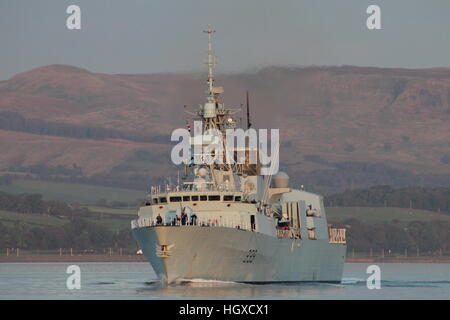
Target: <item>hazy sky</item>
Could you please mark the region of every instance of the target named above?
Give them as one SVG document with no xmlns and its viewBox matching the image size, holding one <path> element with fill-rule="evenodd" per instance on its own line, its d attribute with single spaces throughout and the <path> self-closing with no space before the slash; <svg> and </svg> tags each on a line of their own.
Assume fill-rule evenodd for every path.
<svg viewBox="0 0 450 320">
<path fill-rule="evenodd" d="M 416 68 L 433 67 L 450 67 L 450 0 L 266 0 L 101 0 L 28 0 L 0 0 L 0 79 L 6 79 L 17 73 L 48 64 L 67 64 L 82 67 L 96 72 L 115 73 L 139 73 L 203 71 L 206 52 L 206 36 L 202 32 L 210 22 L 216 30 L 214 47 L 218 58 L 218 72 L 246 71 L 270 65 L 349 65 Z M 368 30 L 366 26 L 366 9 L 371 3 L 381 6 L 382 30 Z M 81 30 L 67 30 L 66 25 L 66 8 L 73 3 L 81 7 Z"/>
</svg>

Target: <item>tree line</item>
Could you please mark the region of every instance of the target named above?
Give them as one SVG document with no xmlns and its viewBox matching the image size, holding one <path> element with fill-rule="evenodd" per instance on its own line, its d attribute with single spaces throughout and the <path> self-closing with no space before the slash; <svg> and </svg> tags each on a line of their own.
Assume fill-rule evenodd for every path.
<svg viewBox="0 0 450 320">
<path fill-rule="evenodd" d="M 304 155 L 303 160 L 309 162 L 320 164 L 322 168 L 306 172 L 297 172 L 291 175 L 291 179 L 293 183 L 305 185 L 309 190 L 322 194 L 330 195 L 335 193 L 342 192 L 346 189 L 366 188 L 377 185 L 389 185 L 397 187 L 418 186 L 423 186 L 428 187 L 435 186 L 446 187 L 450 188 L 450 174 L 415 173 L 407 168 L 394 168 L 382 163 L 358 162 L 353 161 L 335 162 L 331 162 L 317 155 Z M 299 164 L 292 164 L 293 167 Z M 289 166 L 287 170 L 289 173 Z"/>
<path fill-rule="evenodd" d="M 43 200 L 41 194 L 28 194 L 16 195 L 0 192 L 0 210 L 5 210 L 13 212 L 66 217 L 68 222 L 62 226 L 31 226 L 18 220 L 12 225 L 6 225 L 0 222 L 0 248 L 47 249 L 69 248 L 80 249 L 96 249 L 108 247 L 119 248 L 135 248 L 136 244 L 132 238 L 129 228 L 114 232 L 105 226 L 85 219 L 95 214 L 86 209 L 60 201 L 48 200 Z M 414 252 L 417 248 L 423 253 L 434 252 L 441 249 L 445 252 L 450 250 L 450 221 L 413 221 L 406 224 L 394 221 L 388 223 L 368 224 L 355 219 L 349 219 L 342 222 L 332 223 L 338 227 L 345 227 L 347 231 L 347 240 L 349 249 L 359 251 L 379 250 L 384 249 L 402 253 L 405 249 Z M 386 186 L 378 186 L 360 191 L 355 198 L 333 198 L 335 202 L 339 199 L 341 205 L 382 205 L 385 199 L 403 199 L 399 196 L 389 196 L 393 194 L 408 195 L 416 195 L 408 192 L 411 188 L 396 189 Z M 431 189 L 421 194 L 432 196 L 445 194 L 444 190 Z M 432 201 L 426 197 L 420 198 L 424 206 L 439 203 L 436 199 Z"/>
<path fill-rule="evenodd" d="M 148 174 L 133 174 L 129 176 L 119 175 L 108 175 L 108 173 L 99 173 L 88 177 L 69 174 L 65 175 L 49 174 L 40 174 L 35 171 L 31 172 L 31 170 L 15 171 L 17 172 L 26 172 L 26 175 L 8 174 L 0 177 L 0 185 L 9 185 L 13 184 L 14 180 L 21 179 L 37 181 L 45 181 L 61 183 L 71 183 L 120 188 L 138 190 L 144 192 L 149 189 L 149 185 L 156 180 Z"/>
<path fill-rule="evenodd" d="M 100 224 L 89 221 L 85 218 L 96 216 L 96 214 L 87 209 L 76 205 L 72 205 L 62 201 L 52 200 L 43 200 L 41 194 L 22 194 L 18 195 L 0 192 L 0 210 L 46 216 L 65 217 L 69 221 L 62 226 L 31 226 L 19 220 L 15 221 L 12 227 L 0 222 L 0 248 L 13 248 L 17 247 L 25 249 L 46 249 L 69 248 L 80 249 L 114 247 L 129 248 L 136 246 L 128 228 L 115 232 Z"/>
<path fill-rule="evenodd" d="M 58 175 L 72 177 L 79 177 L 83 176 L 82 168 L 74 164 L 70 167 L 65 166 L 61 165 L 53 166 L 49 166 L 42 164 L 38 164 L 36 165 L 32 165 L 27 167 L 16 165 L 10 166 L 7 170 L 11 172 L 18 172 L 36 174 L 44 176 L 51 176 Z"/>
<path fill-rule="evenodd" d="M 19 221 L 15 222 L 13 226 L 8 226 L 0 222 L 0 248 L 17 248 L 33 250 L 33 249 L 46 250 L 65 248 L 81 249 L 84 250 L 89 249 L 93 250 L 105 248 L 130 248 L 135 249 L 136 245 L 128 228 L 115 232 L 102 225 L 91 222 L 83 218 L 75 217 L 62 226 L 45 226 L 41 227 L 35 226 L 31 226 Z"/>
<path fill-rule="evenodd" d="M 397 222 L 372 224 L 364 223 L 357 219 L 349 219 L 343 222 L 332 223 L 339 227 L 345 227 L 347 230 L 346 234 L 348 249 L 363 252 L 368 252 L 372 250 L 379 253 L 382 249 L 387 250 L 391 250 L 396 253 L 402 253 L 406 250 L 415 253 L 417 249 L 422 255 L 434 253 L 441 250 L 445 253 L 450 251 L 450 222 L 446 221 L 413 221 L 405 225 Z"/>
<path fill-rule="evenodd" d="M 42 195 L 40 194 L 11 194 L 3 192 L 0 192 L 0 210 L 10 211 L 20 213 L 37 214 L 55 216 L 80 217 L 92 214 L 87 208 L 83 208 L 75 205 L 70 205 L 62 201 L 54 200 L 43 200 Z"/>
<path fill-rule="evenodd" d="M 324 201 L 326 206 L 351 206 L 374 207 L 379 207 L 383 206 L 421 209 L 426 210 L 439 211 L 443 213 L 450 214 L 450 188 L 436 187 L 437 188 L 425 187 L 410 187 L 396 188 L 386 185 L 380 185 L 367 188 L 349 190 L 336 194 L 325 197 Z"/>
<path fill-rule="evenodd" d="M 56 136 L 80 139 L 95 139 L 99 140 L 108 139 L 123 139 L 138 142 L 148 142 L 168 144 L 170 141 L 169 136 L 158 135 L 149 137 L 149 136 L 100 127 L 86 126 L 82 126 L 57 122 L 52 122 L 36 118 L 25 118 L 16 112 L 3 111 L 5 112 L 0 112 L 0 129 L 24 132 L 42 135 Z"/>
</svg>

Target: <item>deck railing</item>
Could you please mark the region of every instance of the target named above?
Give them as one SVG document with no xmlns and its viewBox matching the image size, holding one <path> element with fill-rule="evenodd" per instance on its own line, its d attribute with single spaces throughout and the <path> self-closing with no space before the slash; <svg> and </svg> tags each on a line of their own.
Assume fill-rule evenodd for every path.
<svg viewBox="0 0 450 320">
<path fill-rule="evenodd" d="M 154 220 L 149 218 L 139 218 L 131 221 L 131 228 L 133 229 L 143 227 L 172 226 L 170 227 L 188 226 L 211 227 L 217 227 L 234 228 L 243 230 L 252 231 L 251 223 L 237 223 L 229 221 L 224 221 L 217 219 L 201 219 L 197 218 L 196 221 L 187 221 L 183 224 L 179 221 L 168 223 L 158 223 Z M 328 228 L 329 243 L 346 244 L 346 229 Z M 300 233 L 292 229 L 277 229 L 276 233 L 278 238 L 287 238 L 300 239 Z"/>
<path fill-rule="evenodd" d="M 171 226 L 173 227 L 186 226 L 212 227 L 219 227 L 234 228 L 238 229 L 251 231 L 251 223 L 236 223 L 229 221 L 222 221 L 218 219 L 201 219 L 197 218 L 196 221 L 186 221 L 183 225 L 180 221 L 174 222 L 176 223 L 171 222 L 161 223 L 158 224 L 155 220 L 148 218 L 139 218 L 141 219 L 131 220 L 131 228 L 133 229 L 141 227 Z"/>
<path fill-rule="evenodd" d="M 286 238 L 297 239 L 301 239 L 300 231 L 297 229 L 284 229 L 278 228 L 276 229 L 277 237 L 280 238 Z"/>
<path fill-rule="evenodd" d="M 280 238 L 290 238 L 291 236 L 291 230 L 287 229 L 277 229 L 277 237 Z"/>
<path fill-rule="evenodd" d="M 194 192 L 215 191 L 219 191 L 236 192 L 239 190 L 229 185 L 224 183 L 216 185 L 212 183 L 194 184 L 196 183 L 190 183 L 182 185 L 169 185 L 169 184 L 161 186 L 160 185 L 152 186 L 150 188 L 150 195 L 156 195 L 165 194 L 173 192 Z"/>
<path fill-rule="evenodd" d="M 346 242 L 346 229 L 329 228 L 328 231 L 329 237 L 329 241 L 330 243 L 334 243 L 345 244 Z"/>
</svg>

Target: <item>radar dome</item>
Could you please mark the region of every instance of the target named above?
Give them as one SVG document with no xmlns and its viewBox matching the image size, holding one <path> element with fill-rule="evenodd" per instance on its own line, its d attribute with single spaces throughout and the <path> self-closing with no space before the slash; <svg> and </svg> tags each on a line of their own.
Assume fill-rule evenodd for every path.
<svg viewBox="0 0 450 320">
<path fill-rule="evenodd" d="M 206 168 L 202 167 L 203 168 L 199 168 L 197 172 L 197 174 L 199 177 L 203 177 L 207 176 L 208 172 L 208 170 Z"/>
<path fill-rule="evenodd" d="M 274 176 L 272 180 L 273 182 L 273 187 L 278 188 L 287 188 L 289 183 L 289 175 L 284 172 L 280 171 Z"/>
</svg>

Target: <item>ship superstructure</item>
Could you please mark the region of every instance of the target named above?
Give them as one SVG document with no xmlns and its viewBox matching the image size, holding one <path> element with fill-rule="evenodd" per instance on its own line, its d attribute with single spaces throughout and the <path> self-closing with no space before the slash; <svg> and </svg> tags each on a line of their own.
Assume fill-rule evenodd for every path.
<svg viewBox="0 0 450 320">
<path fill-rule="evenodd" d="M 193 152 L 191 161 L 186 162 L 182 182 L 172 185 L 152 186 L 147 203 L 139 209 L 138 218 L 131 223 L 133 236 L 158 276 L 167 283 L 197 279 L 259 283 L 274 282 L 309 281 L 340 282 L 346 253 L 345 229 L 336 229 L 327 224 L 323 198 L 319 195 L 291 188 L 288 175 L 282 172 L 261 175 L 260 150 L 249 146 L 227 150 L 235 161 L 240 155 L 244 161 L 203 163 L 197 160 L 205 156 L 216 156 L 204 152 L 208 137 L 203 134 L 202 139 L 191 138 Z M 227 129 L 235 129 L 237 122 L 232 116 L 238 111 L 225 106 L 219 97 L 225 89 L 215 86 L 214 73 L 215 60 L 212 48 L 211 37 L 214 31 L 208 25 L 208 72 L 206 102 L 193 113 L 203 132 L 213 129 L 224 134 Z"/>
</svg>

